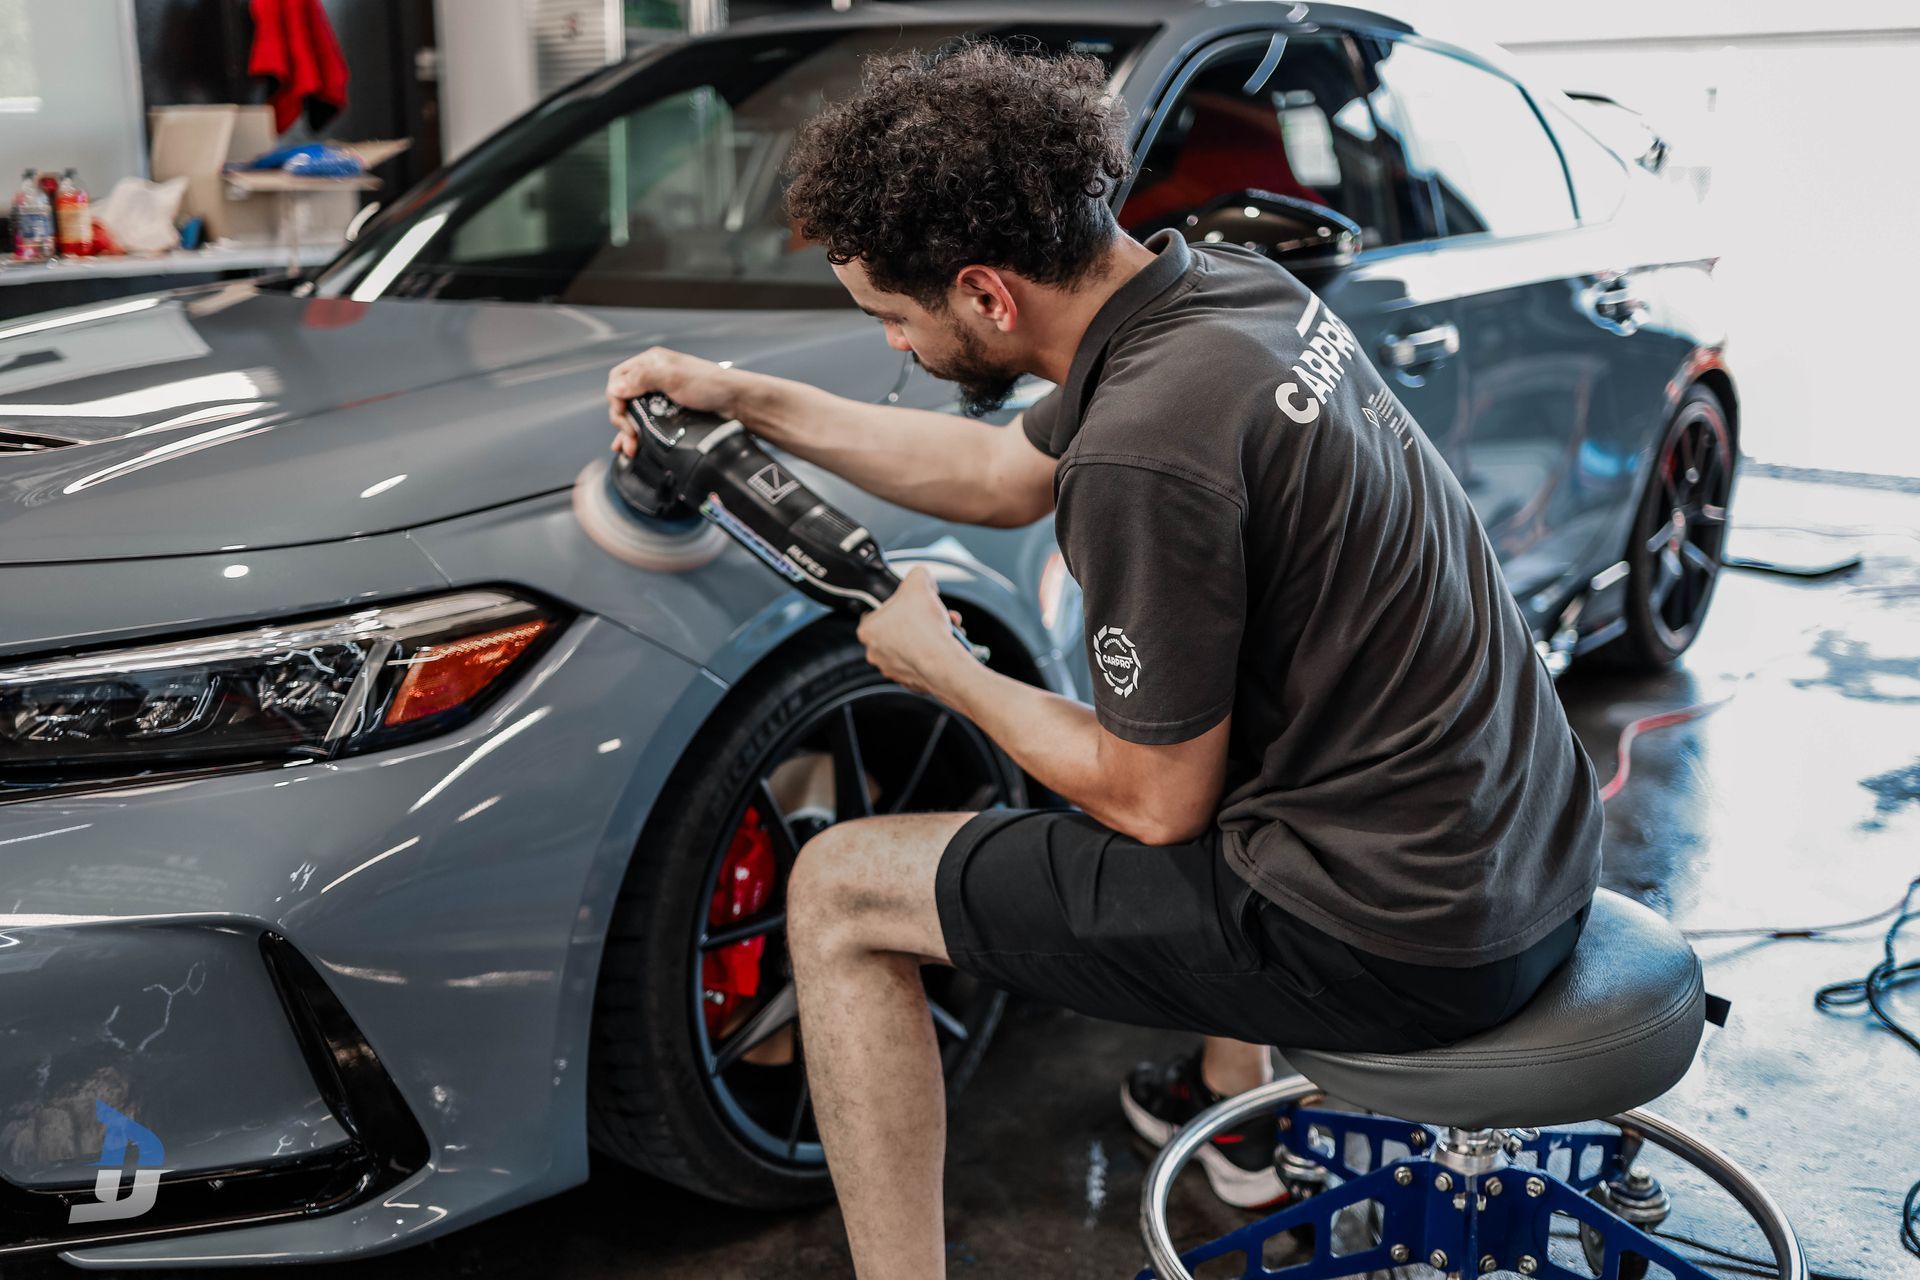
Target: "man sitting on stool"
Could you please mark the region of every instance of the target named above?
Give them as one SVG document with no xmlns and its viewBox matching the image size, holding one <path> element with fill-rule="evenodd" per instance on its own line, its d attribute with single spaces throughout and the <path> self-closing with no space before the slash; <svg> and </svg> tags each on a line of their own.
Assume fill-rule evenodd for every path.
<svg viewBox="0 0 1920 1280">
<path fill-rule="evenodd" d="M 1095 59 L 1044 59 L 971 43 L 944 56 L 882 59 L 861 91 L 804 127 L 790 156 L 789 211 L 894 348 L 961 386 L 969 410 L 988 411 L 1027 373 L 1059 384 L 1010 428 L 842 399 L 803 385 L 652 349 L 616 368 L 607 389 L 621 449 L 635 447 L 623 402 L 648 389 L 723 416 L 888 500 L 950 521 L 1019 527 L 1054 511 L 1061 552 L 1083 592 L 1092 707 L 994 673 L 955 644 L 933 580 L 920 568 L 858 630 L 877 669 L 967 715 L 1032 776 L 1080 810 L 893 815 L 841 822 L 807 844 L 789 884 L 789 933 L 817 1119 L 861 1276 L 942 1275 L 943 1080 L 919 969 L 932 962 L 1099 1017 L 1206 1034 L 1205 1055 L 1135 1072 L 1122 1092 L 1129 1120 L 1155 1142 L 1212 1100 L 1266 1079 L 1265 1045 L 1399 1052 L 1439 1046 L 1508 1019 L 1574 947 L 1597 881 L 1602 817 L 1593 777 L 1465 492 L 1335 315 L 1288 272 L 1254 251 L 1160 234 L 1141 244 L 1118 229 L 1107 199 L 1128 170 L 1122 127 Z M 1242 1205 L 1277 1197 L 1270 1145 L 1225 1134 L 1205 1164 L 1216 1191 Z"/>
</svg>

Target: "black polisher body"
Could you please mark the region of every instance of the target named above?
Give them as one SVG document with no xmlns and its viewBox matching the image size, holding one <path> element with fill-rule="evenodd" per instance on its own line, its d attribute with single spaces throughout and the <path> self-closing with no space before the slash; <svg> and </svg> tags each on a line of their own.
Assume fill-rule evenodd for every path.
<svg viewBox="0 0 1920 1280">
<path fill-rule="evenodd" d="M 873 537 L 805 487 L 785 465 L 768 455 L 737 421 L 683 408 L 664 395 L 652 393 L 629 401 L 627 409 L 640 437 L 634 458 L 618 457 L 613 470 L 613 486 L 623 501 L 646 517 L 670 520 L 697 514 L 715 523 L 809 597 L 833 607 L 878 608 L 900 585 Z"/>
</svg>

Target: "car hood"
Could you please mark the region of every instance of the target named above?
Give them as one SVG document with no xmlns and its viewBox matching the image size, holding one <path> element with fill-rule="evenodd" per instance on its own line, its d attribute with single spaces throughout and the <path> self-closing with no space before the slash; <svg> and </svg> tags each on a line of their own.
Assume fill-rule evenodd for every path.
<svg viewBox="0 0 1920 1280">
<path fill-rule="evenodd" d="M 0 564 L 149 557 L 308 544 L 412 527 L 566 487 L 588 461 L 605 455 L 611 435 L 602 392 L 609 367 L 654 343 L 813 383 L 869 401 L 885 395 L 903 366 L 858 312 L 684 311 L 418 300 L 303 299 L 244 283 L 108 303 L 0 325 Z"/>
</svg>

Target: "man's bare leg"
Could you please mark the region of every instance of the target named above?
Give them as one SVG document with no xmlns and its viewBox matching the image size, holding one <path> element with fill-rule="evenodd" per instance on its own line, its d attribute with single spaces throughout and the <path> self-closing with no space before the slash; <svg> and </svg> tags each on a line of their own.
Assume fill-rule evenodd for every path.
<svg viewBox="0 0 1920 1280">
<path fill-rule="evenodd" d="M 788 887 L 788 938 L 795 974 L 809 1084 L 821 1137 L 845 1221 L 856 1271 L 861 1277 L 944 1276 L 943 1168 L 945 1145 L 945 1095 L 941 1062 L 920 976 L 922 963 L 948 961 L 934 895 L 935 871 L 949 839 L 972 814 L 889 815 L 839 823 L 807 843 Z"/>
<path fill-rule="evenodd" d="M 1202 1061 L 1202 1076 L 1208 1087 L 1222 1097 L 1234 1096 L 1273 1079 L 1271 1054 L 1268 1047 L 1219 1037 L 1206 1037 Z"/>
</svg>

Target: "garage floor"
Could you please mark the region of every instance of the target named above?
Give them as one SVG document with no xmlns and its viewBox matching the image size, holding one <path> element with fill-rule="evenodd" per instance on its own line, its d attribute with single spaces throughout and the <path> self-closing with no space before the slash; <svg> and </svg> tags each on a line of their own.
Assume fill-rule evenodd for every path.
<svg viewBox="0 0 1920 1280">
<path fill-rule="evenodd" d="M 1851 549 L 1866 561 L 1853 573 L 1814 582 L 1737 571 L 1724 575 L 1710 625 L 1681 672 L 1651 680 L 1569 676 L 1561 689 L 1603 779 L 1613 773 L 1615 739 L 1627 722 L 1662 710 L 1728 699 L 1704 718 L 1641 738 L 1626 788 L 1608 807 L 1607 883 L 1697 928 L 1806 924 L 1855 918 L 1891 905 L 1920 864 L 1920 480 L 1849 484 L 1752 468 L 1741 483 L 1735 551 L 1812 559 Z M 1817 985 L 1864 975 L 1880 952 L 1877 927 L 1835 942 L 1701 942 L 1711 989 L 1735 1002 L 1731 1026 L 1710 1036 L 1693 1072 L 1657 1109 L 1721 1147 L 1755 1173 L 1792 1214 L 1815 1270 L 1865 1279 L 1920 1273 L 1896 1241 L 1899 1198 L 1920 1171 L 1911 1107 L 1920 1094 L 1920 1059 L 1885 1032 L 1811 1007 Z M 1112 1097 L 1130 1063 L 1180 1047 L 1183 1037 L 1103 1024 L 1028 1004 L 1011 1011 L 994 1051 L 955 1115 L 947 1185 L 951 1270 L 956 1276 L 1131 1277 L 1143 1261 L 1134 1222 L 1143 1167 Z M 395 1257 L 303 1271 L 305 1277 L 427 1277 L 542 1273 L 550 1277 L 813 1277 L 851 1274 L 837 1212 L 761 1215 L 717 1207 L 603 1163 L 588 1186 Z M 1678 1177 L 1674 1228 L 1748 1254 L 1758 1249 L 1703 1188 Z M 1192 1242 L 1241 1220 L 1186 1184 L 1176 1194 L 1176 1227 Z M 47 1258 L 6 1268 L 22 1280 L 72 1273 Z M 1895 999 L 1920 1024 L 1920 988 Z M 1818 527 L 1822 538 L 1781 534 L 1776 526 Z M 1903 954 L 1920 954 L 1920 927 L 1912 928 Z"/>
</svg>

